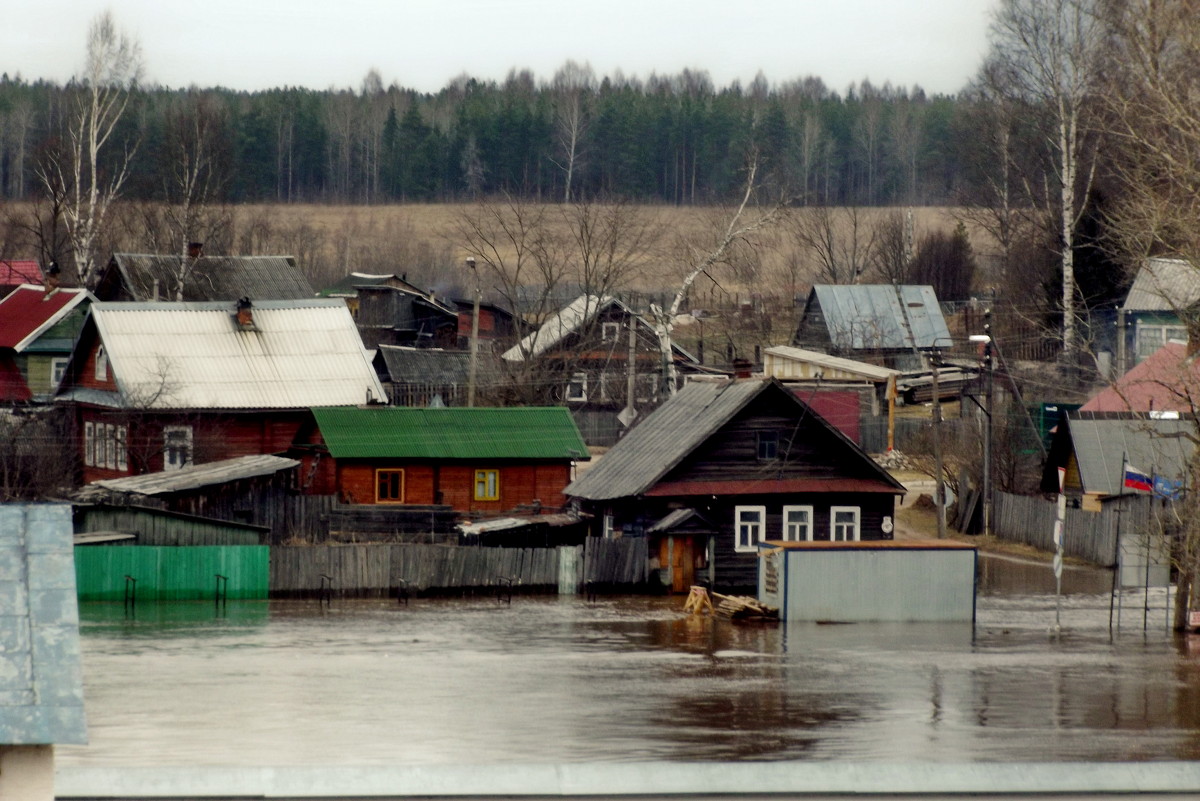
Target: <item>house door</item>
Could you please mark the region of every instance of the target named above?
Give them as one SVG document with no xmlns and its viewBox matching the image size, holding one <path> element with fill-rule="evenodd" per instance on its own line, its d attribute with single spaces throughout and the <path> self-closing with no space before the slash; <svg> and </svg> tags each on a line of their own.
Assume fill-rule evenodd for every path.
<svg viewBox="0 0 1200 801">
<path fill-rule="evenodd" d="M 670 568 L 669 590 L 673 593 L 688 592 L 695 581 L 695 564 L 694 541 L 691 536 L 677 536 L 669 535 L 661 538 L 659 544 L 659 564 Z"/>
</svg>

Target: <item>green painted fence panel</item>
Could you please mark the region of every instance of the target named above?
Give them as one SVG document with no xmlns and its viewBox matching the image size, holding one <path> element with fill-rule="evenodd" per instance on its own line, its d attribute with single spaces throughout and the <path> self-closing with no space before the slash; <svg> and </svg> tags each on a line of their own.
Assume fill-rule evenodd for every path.
<svg viewBox="0 0 1200 801">
<path fill-rule="evenodd" d="M 218 574 L 228 578 L 223 588 L 229 600 L 264 599 L 268 597 L 270 546 L 145 546 L 123 547 L 87 546 L 75 548 L 76 575 L 79 599 L 85 601 L 123 601 L 126 592 L 127 576 L 136 579 L 136 596 L 138 601 L 214 599 Z"/>
</svg>

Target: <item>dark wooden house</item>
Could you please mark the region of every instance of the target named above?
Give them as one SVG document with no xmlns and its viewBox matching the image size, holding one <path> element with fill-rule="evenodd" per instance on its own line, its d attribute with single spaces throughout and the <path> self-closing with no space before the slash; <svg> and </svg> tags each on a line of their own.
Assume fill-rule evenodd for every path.
<svg viewBox="0 0 1200 801">
<path fill-rule="evenodd" d="M 892 539 L 895 499 L 905 489 L 861 449 L 775 379 L 745 379 L 734 381 L 692 381 L 633 429 L 579 479 L 566 488 L 566 493 L 597 521 L 595 534 L 607 537 L 645 536 L 665 585 L 680 592 L 696 581 L 710 581 L 718 588 L 748 590 L 756 585 L 758 543 L 766 540 L 847 541 Z"/>
<path fill-rule="evenodd" d="M 469 351 L 379 345 L 374 360 L 374 365 L 394 406 L 463 406 L 467 404 L 468 390 L 470 379 L 470 355 Z M 478 396 L 483 397 L 495 392 L 500 379 L 495 355 L 482 351 L 477 358 L 475 379 Z"/>
<path fill-rule="evenodd" d="M 358 309 L 355 318 L 364 346 L 373 349 L 383 344 L 427 348 L 452 348 L 457 347 L 458 311 L 433 296 L 399 287 L 383 284 L 358 287 Z"/>
<path fill-rule="evenodd" d="M 308 493 L 336 496 L 343 504 L 446 506 L 463 515 L 488 517 L 518 511 L 553 510 L 565 505 L 564 488 L 571 480 L 575 463 L 590 456 L 569 413 L 565 408 L 378 408 L 314 408 L 315 430 L 307 437 L 301 437 L 294 452 L 303 460 Z"/>
</svg>

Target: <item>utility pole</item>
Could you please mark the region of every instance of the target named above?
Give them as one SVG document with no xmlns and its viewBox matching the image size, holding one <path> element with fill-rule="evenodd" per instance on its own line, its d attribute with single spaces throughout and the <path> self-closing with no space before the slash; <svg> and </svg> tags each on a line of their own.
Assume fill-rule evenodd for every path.
<svg viewBox="0 0 1200 801">
<path fill-rule="evenodd" d="M 984 348 L 984 365 L 986 372 L 986 430 L 984 447 L 985 451 L 983 469 L 983 532 L 985 536 L 992 533 L 993 490 L 992 485 L 993 480 L 992 471 L 994 386 L 993 347 L 991 332 L 991 311 L 990 307 L 985 310 L 984 336 L 987 337 Z"/>
<path fill-rule="evenodd" d="M 475 407 L 475 398 L 478 352 L 478 332 L 479 326 L 478 322 L 480 307 L 480 285 L 474 257 L 468 256 L 465 262 L 474 279 L 474 295 L 470 341 L 468 385 L 468 407 Z"/>
<path fill-rule="evenodd" d="M 937 535 L 940 540 L 946 537 L 945 492 L 943 463 L 941 447 L 941 416 L 939 378 L 940 352 L 935 346 L 930 352 L 930 358 L 932 381 L 932 419 L 934 446 L 936 487 L 935 492 L 935 505 L 937 513 Z"/>
</svg>

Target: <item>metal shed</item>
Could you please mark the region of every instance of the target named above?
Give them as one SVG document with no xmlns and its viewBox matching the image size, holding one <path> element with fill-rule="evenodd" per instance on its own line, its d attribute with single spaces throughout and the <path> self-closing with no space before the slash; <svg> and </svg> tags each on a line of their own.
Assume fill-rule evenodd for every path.
<svg viewBox="0 0 1200 801">
<path fill-rule="evenodd" d="M 824 622 L 975 622 L 977 555 L 975 546 L 946 540 L 904 540 L 900 541 L 800 542 L 767 541 L 759 545 L 758 600 L 778 609 L 782 620 Z"/>
</svg>

